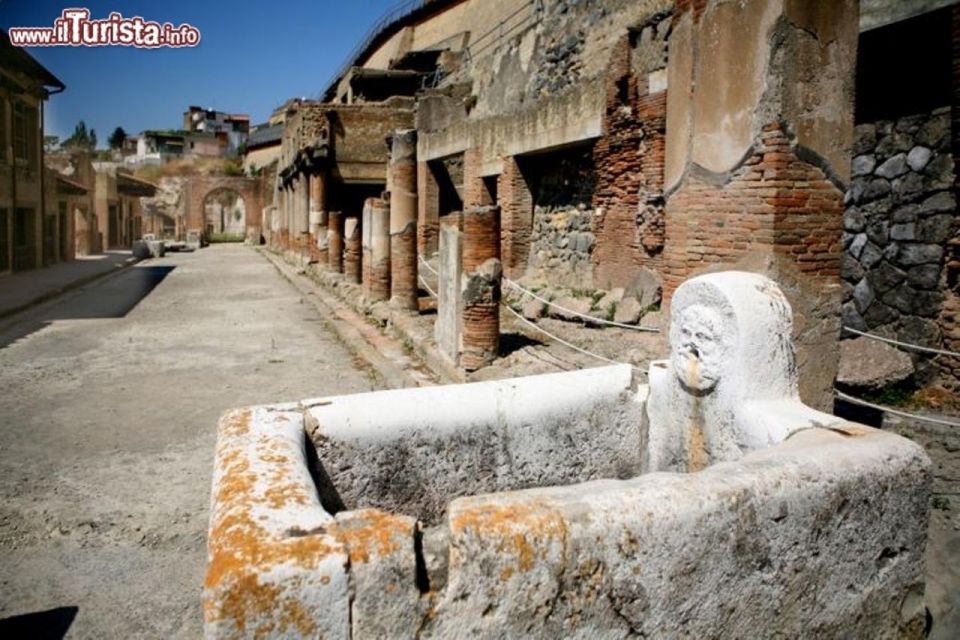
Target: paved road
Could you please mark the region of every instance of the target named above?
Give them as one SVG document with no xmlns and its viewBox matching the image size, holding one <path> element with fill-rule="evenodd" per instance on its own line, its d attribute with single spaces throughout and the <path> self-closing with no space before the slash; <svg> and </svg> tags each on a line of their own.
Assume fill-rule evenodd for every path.
<svg viewBox="0 0 960 640">
<path fill-rule="evenodd" d="M 176 254 L 142 264 L 20 316 L 0 324 L 0 631 L 12 624 L 69 628 L 67 638 L 197 638 L 201 632 L 199 592 L 205 561 L 205 537 L 216 420 L 229 407 L 370 389 L 374 383 L 332 336 L 314 310 L 262 257 L 248 247 L 219 245 L 191 254 Z"/>
</svg>

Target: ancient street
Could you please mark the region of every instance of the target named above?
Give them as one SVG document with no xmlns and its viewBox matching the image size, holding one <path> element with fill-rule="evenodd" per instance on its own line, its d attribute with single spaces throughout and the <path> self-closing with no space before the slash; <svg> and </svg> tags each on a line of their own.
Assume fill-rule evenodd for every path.
<svg viewBox="0 0 960 640">
<path fill-rule="evenodd" d="M 252 247 L 222 245 L 144 262 L 0 324 L 0 411 L 5 423 L 0 440 L 0 617 L 47 611 L 46 628 L 68 623 L 76 608 L 69 638 L 198 638 L 201 634 L 200 592 L 206 560 L 205 546 L 217 417 L 227 408 L 335 392 L 348 393 L 372 389 L 372 380 L 329 332 L 315 310 Z"/>
</svg>

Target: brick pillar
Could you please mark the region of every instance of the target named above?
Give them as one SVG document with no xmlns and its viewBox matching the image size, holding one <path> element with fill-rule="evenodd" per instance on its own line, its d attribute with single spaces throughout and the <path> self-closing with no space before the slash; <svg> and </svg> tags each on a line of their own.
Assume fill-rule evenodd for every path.
<svg viewBox="0 0 960 640">
<path fill-rule="evenodd" d="M 327 175 L 323 169 L 309 177 L 311 238 L 312 253 L 318 263 L 322 265 L 328 264 L 329 258 L 327 248 L 328 237 L 327 228 L 327 195 L 326 191 Z"/>
<path fill-rule="evenodd" d="M 356 283 L 361 283 L 362 246 L 361 227 L 360 219 L 356 217 L 350 217 L 345 219 L 344 224 L 344 240 L 343 271 L 345 276 L 348 281 Z"/>
<path fill-rule="evenodd" d="M 503 158 L 503 171 L 498 179 L 498 194 L 501 213 L 501 255 L 505 276 L 512 278 L 518 278 L 523 276 L 526 270 L 529 256 L 534 206 L 532 192 L 516 158 L 507 156 Z"/>
<path fill-rule="evenodd" d="M 495 204 L 492 196 L 481 174 L 481 165 L 482 157 L 480 151 L 476 149 L 469 149 L 464 152 L 463 167 L 463 205 L 464 211 L 471 208 L 491 206 Z"/>
<path fill-rule="evenodd" d="M 418 220 L 417 228 L 418 254 L 424 256 L 431 256 L 437 253 L 439 246 L 439 186 L 433 171 L 428 162 L 417 162 Z"/>
<path fill-rule="evenodd" d="M 853 124 L 853 95 L 858 26 L 858 3 L 854 0 L 823 3 L 816 0 L 799 0 L 778 5 L 773 13 L 757 10 L 757 4 L 706 0 L 700 10 L 679 10 L 673 17 L 669 54 L 664 179 L 667 198 L 665 210 L 664 291 L 666 300 L 683 280 L 706 271 L 737 269 L 765 273 L 779 284 L 792 306 L 802 400 L 818 408 L 831 410 L 839 349 L 841 231 L 844 194 L 849 177 Z"/>
<path fill-rule="evenodd" d="M 611 53 L 605 77 L 605 105 L 602 123 L 603 135 L 594 146 L 593 159 L 598 172 L 594 196 L 596 245 L 593 252 L 594 282 L 602 288 L 629 287 L 643 268 L 660 271 L 663 245 L 663 166 L 666 110 L 666 39 L 670 21 L 667 15 L 645 24 L 638 34 L 624 34 Z M 643 67 L 633 64 L 633 52 L 640 41 L 644 43 Z"/>
<path fill-rule="evenodd" d="M 391 250 L 390 227 L 390 207 L 386 202 L 380 199 L 368 199 L 369 209 L 370 226 L 369 233 L 370 255 L 368 271 L 368 279 L 365 283 L 365 292 L 369 300 L 374 301 L 389 300 L 391 293 Z"/>
<path fill-rule="evenodd" d="M 390 223 L 391 303 L 408 310 L 418 310 L 418 284 L 417 233 L 416 130 L 397 130 L 392 137 L 390 164 L 391 187 L 390 196 Z"/>
<path fill-rule="evenodd" d="M 497 357 L 499 345 L 499 310 L 502 269 L 499 257 L 499 228 L 500 212 L 496 205 L 466 209 L 463 216 L 463 284 L 461 288 L 462 318 L 459 365 L 469 372 L 490 364 Z"/>
<path fill-rule="evenodd" d="M 333 271 L 339 273 L 343 273 L 343 250 L 344 246 L 343 235 L 343 218 L 341 212 L 336 212 L 332 211 L 328 213 L 328 260 L 329 268 Z"/>
</svg>

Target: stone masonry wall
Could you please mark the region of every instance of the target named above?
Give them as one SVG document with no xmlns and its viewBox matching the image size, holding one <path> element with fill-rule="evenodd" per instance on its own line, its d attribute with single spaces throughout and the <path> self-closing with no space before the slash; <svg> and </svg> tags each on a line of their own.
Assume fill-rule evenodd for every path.
<svg viewBox="0 0 960 640">
<path fill-rule="evenodd" d="M 945 332 L 938 322 L 943 305 L 947 274 L 945 264 L 948 253 L 947 243 L 954 235 L 956 204 L 954 193 L 954 162 L 951 146 L 950 108 L 946 107 L 929 113 L 858 125 L 855 130 L 853 177 L 846 195 L 843 266 L 844 290 L 843 322 L 845 326 L 928 347 L 940 348 Z M 927 365 L 931 357 L 912 351 L 921 383 L 930 381 L 937 370 Z"/>
<path fill-rule="evenodd" d="M 538 185 L 534 199 L 534 210 L 528 275 L 555 285 L 592 289 L 593 283 L 593 251 L 596 240 L 593 230 L 594 212 L 591 203 L 596 182 L 596 174 L 592 161 L 592 151 L 588 148 L 567 150 L 546 156 L 537 163 Z"/>
</svg>

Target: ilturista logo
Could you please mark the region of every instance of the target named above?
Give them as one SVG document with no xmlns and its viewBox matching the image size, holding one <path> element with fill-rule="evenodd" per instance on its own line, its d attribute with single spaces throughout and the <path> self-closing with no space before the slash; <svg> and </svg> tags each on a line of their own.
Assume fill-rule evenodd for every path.
<svg viewBox="0 0 960 640">
<path fill-rule="evenodd" d="M 197 46 L 201 39 L 200 30 L 187 23 L 176 25 L 147 20 L 140 16 L 124 17 L 118 12 L 112 12 L 104 19 L 91 19 L 90 9 L 82 8 L 63 9 L 60 17 L 55 20 L 52 27 L 13 27 L 9 29 L 9 38 L 13 45 L 22 47 L 45 46 L 128 46 L 140 48 L 176 48 Z"/>
</svg>

